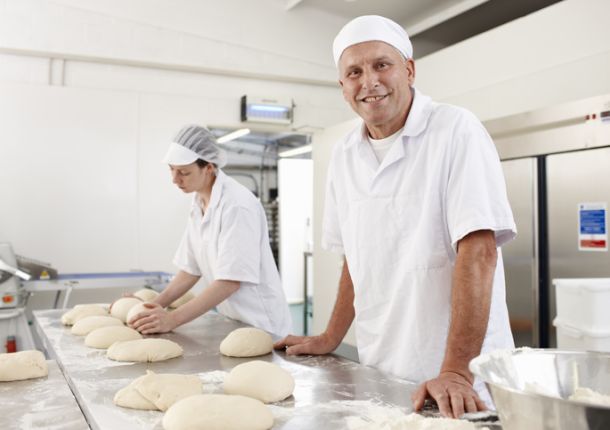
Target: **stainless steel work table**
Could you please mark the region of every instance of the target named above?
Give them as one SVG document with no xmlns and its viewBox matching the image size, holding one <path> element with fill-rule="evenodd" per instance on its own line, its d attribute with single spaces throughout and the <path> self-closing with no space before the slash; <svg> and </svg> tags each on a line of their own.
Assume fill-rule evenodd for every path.
<svg viewBox="0 0 610 430">
<path fill-rule="evenodd" d="M 161 421 L 163 413 L 153 411 L 140 411 L 118 407 L 113 404 L 114 394 L 149 369 L 157 373 L 198 374 L 204 384 L 204 392 L 222 392 L 222 379 L 234 366 L 249 360 L 222 356 L 219 352 L 219 344 L 229 332 L 245 325 L 214 313 L 209 313 L 161 337 L 177 342 L 185 349 L 182 357 L 155 363 L 131 363 L 117 362 L 107 359 L 104 351 L 85 347 L 83 337 L 75 336 L 59 320 L 65 310 L 34 311 L 36 329 L 48 352 L 58 363 L 92 429 L 162 429 Z M 349 420 L 359 417 L 366 419 L 368 414 L 379 413 L 379 407 L 396 407 L 407 413 L 411 411 L 410 395 L 417 386 L 407 381 L 392 377 L 377 370 L 332 355 L 289 357 L 282 352 L 275 352 L 255 359 L 275 362 L 291 373 L 296 383 L 293 396 L 282 402 L 269 406 L 275 418 L 274 429 L 334 429 L 349 428 Z"/>
<path fill-rule="evenodd" d="M 4 429 L 77 430 L 90 429 L 60 369 L 55 361 L 49 359 L 47 363 L 49 372 L 47 377 L 10 382 L 0 382 L 0 428 Z"/>
</svg>

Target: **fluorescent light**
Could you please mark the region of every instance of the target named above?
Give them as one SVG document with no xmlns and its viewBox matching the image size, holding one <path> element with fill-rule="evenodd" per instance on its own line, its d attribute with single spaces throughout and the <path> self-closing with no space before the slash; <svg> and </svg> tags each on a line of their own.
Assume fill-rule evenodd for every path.
<svg viewBox="0 0 610 430">
<path fill-rule="evenodd" d="M 225 143 L 229 141 L 237 139 L 250 133 L 250 129 L 246 128 L 242 129 L 237 130 L 217 138 L 217 142 L 220 144 Z"/>
<path fill-rule="evenodd" d="M 313 145 L 309 144 L 282 152 L 277 155 L 280 157 L 289 157 L 297 155 L 299 155 L 307 153 L 312 152 L 312 146 Z"/>
<path fill-rule="evenodd" d="M 266 112 L 287 112 L 291 109 L 289 107 L 279 106 L 266 105 L 262 105 L 250 104 L 252 105 L 248 105 L 248 109 L 253 111 Z"/>
</svg>

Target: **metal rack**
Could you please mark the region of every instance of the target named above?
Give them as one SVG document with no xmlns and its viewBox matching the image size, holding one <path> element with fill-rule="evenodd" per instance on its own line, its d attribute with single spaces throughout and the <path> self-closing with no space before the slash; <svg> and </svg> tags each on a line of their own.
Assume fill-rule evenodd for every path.
<svg viewBox="0 0 610 430">
<path fill-rule="evenodd" d="M 278 203 L 276 199 L 275 201 L 268 203 L 263 203 L 263 207 L 265 211 L 268 225 L 269 237 L 270 244 L 273 255 L 277 266 L 279 267 L 279 250 L 280 236 Z"/>
</svg>

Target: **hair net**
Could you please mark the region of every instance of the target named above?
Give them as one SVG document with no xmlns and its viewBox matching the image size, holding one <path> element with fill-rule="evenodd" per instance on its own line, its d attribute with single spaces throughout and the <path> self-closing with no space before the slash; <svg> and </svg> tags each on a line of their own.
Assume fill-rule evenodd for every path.
<svg viewBox="0 0 610 430">
<path fill-rule="evenodd" d="M 173 140 L 167 153 L 163 161 L 168 164 L 173 165 L 186 165 L 194 162 L 199 159 L 212 163 L 219 167 L 226 165 L 226 154 L 224 150 L 220 149 L 213 134 L 207 128 L 196 125 L 187 125 L 180 130 Z"/>
</svg>

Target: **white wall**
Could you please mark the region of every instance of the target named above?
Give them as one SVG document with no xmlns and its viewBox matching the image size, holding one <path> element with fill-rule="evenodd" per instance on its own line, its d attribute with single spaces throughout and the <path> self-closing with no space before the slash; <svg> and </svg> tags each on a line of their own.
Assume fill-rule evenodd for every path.
<svg viewBox="0 0 610 430">
<path fill-rule="evenodd" d="M 279 258 L 282 283 L 289 303 L 302 303 L 304 299 L 304 252 L 308 251 L 307 246 L 311 244 L 311 239 L 312 228 L 307 228 L 307 222 L 312 222 L 313 186 L 313 162 L 309 159 L 280 159 L 278 164 L 279 204 L 280 240 Z M 308 295 L 311 296 L 311 279 L 308 281 Z"/>
<path fill-rule="evenodd" d="M 436 100 L 460 105 L 472 110 L 482 121 L 542 107 L 610 92 L 610 27 L 607 22 L 610 11 L 610 2 L 606 0 L 566 0 L 435 53 L 416 61 L 416 86 Z M 326 172 L 332 146 L 357 123 L 352 119 L 328 128 L 324 132 L 315 134 L 313 139 L 314 177 L 314 272 L 315 288 L 314 332 L 318 333 L 324 330 L 331 314 L 340 272 L 338 257 L 319 248 Z M 350 334 L 345 340 L 352 344 L 355 340 Z"/>
<path fill-rule="evenodd" d="M 437 100 L 463 106 L 471 110 L 482 120 L 497 118 L 538 108 L 594 96 L 610 93 L 610 26 L 607 19 L 610 14 L 610 2 L 606 0 L 565 0 L 534 13 L 435 53 L 416 61 L 416 87 Z"/>
<path fill-rule="evenodd" d="M 57 59 L 65 56 L 139 62 L 170 66 L 178 66 L 220 71 L 224 74 L 234 73 L 275 76 L 280 78 L 333 81 L 335 77 L 330 46 L 332 39 L 344 21 L 339 17 L 307 9 L 292 13 L 284 11 L 284 2 L 275 0 L 131 0 L 127 2 L 122 0 L 1 0 L 0 5 L 0 46 L 7 49 L 47 53 L 52 51 Z"/>
<path fill-rule="evenodd" d="M 289 127 L 254 125 L 267 130 L 310 132 L 351 117 L 334 82 L 330 40 L 341 23 L 338 18 L 307 12 L 288 15 L 276 0 L 228 0 L 223 2 L 191 0 L 74 1 L 66 0 L 0 0 L 0 173 L 0 241 L 10 241 L 18 253 L 52 263 L 60 272 L 117 271 L 134 269 L 174 271 L 171 260 L 185 224 L 190 199 L 172 185 L 166 167 L 159 163 L 171 138 L 182 125 L 192 122 L 212 126 L 240 128 L 239 99 L 243 94 L 293 98 L 296 105 L 294 123 Z M 230 153 L 230 160 L 237 163 L 244 161 Z M 311 22 L 316 22 L 316 31 L 311 31 Z M 267 173 L 265 181 L 275 180 Z"/>
</svg>

